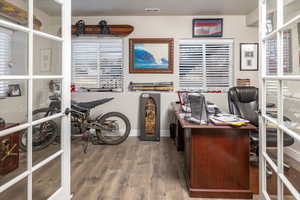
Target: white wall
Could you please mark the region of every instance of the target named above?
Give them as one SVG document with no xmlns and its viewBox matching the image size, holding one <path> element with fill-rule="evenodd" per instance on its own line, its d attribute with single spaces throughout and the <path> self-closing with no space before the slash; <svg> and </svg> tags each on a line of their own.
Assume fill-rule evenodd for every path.
<svg viewBox="0 0 300 200">
<path fill-rule="evenodd" d="M 79 19 L 85 20 L 86 24 L 97 24 L 101 20 L 107 20 L 108 24 L 128 24 L 134 26 L 134 32 L 124 39 L 124 72 L 125 76 L 124 80 L 125 90 L 123 93 L 95 93 L 73 94 L 73 99 L 81 101 L 88 101 L 112 96 L 116 98 L 113 102 L 108 103 L 100 108 L 100 110 L 109 111 L 119 111 L 127 115 L 130 119 L 133 129 L 138 129 L 139 98 L 140 94 L 139 92 L 128 92 L 128 85 L 130 81 L 137 82 L 173 81 L 175 85 L 175 91 L 178 90 L 178 43 L 179 39 L 190 38 L 192 37 L 192 19 L 197 17 L 206 18 L 215 18 L 222 17 L 224 20 L 224 38 L 233 38 L 235 43 L 234 55 L 235 79 L 240 78 L 250 78 L 253 86 L 258 86 L 258 72 L 241 72 L 239 69 L 239 44 L 247 42 L 258 42 L 258 29 L 253 27 L 246 27 L 245 22 L 245 16 L 161 16 L 106 16 L 104 17 L 74 17 L 72 21 L 74 25 Z M 174 74 L 129 74 L 128 69 L 128 38 L 148 38 L 150 37 L 159 38 L 174 38 L 175 45 L 174 54 Z M 170 102 L 177 101 L 177 93 L 161 93 L 161 130 L 168 130 L 168 125 Z M 207 94 L 207 99 L 212 101 L 219 105 L 222 109 L 227 110 L 227 98 L 226 94 Z"/>
</svg>

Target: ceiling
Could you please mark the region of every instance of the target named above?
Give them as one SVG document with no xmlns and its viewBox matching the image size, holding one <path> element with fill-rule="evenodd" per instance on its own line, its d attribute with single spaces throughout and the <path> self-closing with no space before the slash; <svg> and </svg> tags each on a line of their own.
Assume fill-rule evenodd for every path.
<svg viewBox="0 0 300 200">
<path fill-rule="evenodd" d="M 52 0 L 38 0 L 34 1 L 34 7 L 35 7 L 41 10 L 47 14 L 47 15 L 52 16 L 61 16 L 61 5 L 58 3 Z"/>
<path fill-rule="evenodd" d="M 73 16 L 118 16 L 126 15 L 124 16 L 147 15 L 241 15 L 248 14 L 256 8 L 258 4 L 258 0 L 72 0 L 72 6 Z M 160 8 L 160 12 L 145 12 L 144 9 L 147 8 Z"/>
</svg>

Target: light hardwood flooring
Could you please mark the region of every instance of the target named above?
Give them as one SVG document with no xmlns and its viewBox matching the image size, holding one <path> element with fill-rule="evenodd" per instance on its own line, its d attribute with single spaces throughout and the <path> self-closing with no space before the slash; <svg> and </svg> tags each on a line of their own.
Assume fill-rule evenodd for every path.
<svg viewBox="0 0 300 200">
<path fill-rule="evenodd" d="M 72 148 L 72 175 L 71 188 L 74 200 L 191 200 L 189 199 L 199 200 L 199 198 L 189 198 L 187 192 L 183 172 L 183 152 L 177 152 L 172 140 L 168 138 L 164 138 L 159 142 L 148 142 L 140 141 L 135 137 L 130 137 L 123 143 L 117 146 L 95 145 L 90 145 L 87 154 L 83 154 L 83 148 L 84 142 L 79 140 L 73 141 Z M 60 160 L 56 159 L 33 174 L 33 200 L 45 200 L 55 191 L 60 187 Z M 26 200 L 26 179 L 13 186 L 0 195 L 1 200 Z M 49 152 L 53 152 L 58 149 L 58 145 L 50 145 L 49 147 L 41 151 L 35 153 L 38 160 L 39 155 L 45 158 L 45 154 L 49 155 Z M 256 196 L 253 196 L 255 200 L 260 199 Z M 22 165 L 27 163 L 21 160 Z M 8 177 L 0 177 L 3 180 Z"/>
<path fill-rule="evenodd" d="M 81 149 L 77 146 L 73 149 L 72 162 L 72 190 L 74 193 L 74 200 L 81 200 L 86 199 L 91 200 L 187 200 L 196 198 L 189 198 L 187 192 L 183 172 L 183 152 L 177 152 L 172 140 L 164 138 L 159 142 L 148 142 L 140 141 L 136 138 L 131 137 L 124 143 L 117 146 L 90 146 L 87 156 L 83 154 Z"/>
</svg>

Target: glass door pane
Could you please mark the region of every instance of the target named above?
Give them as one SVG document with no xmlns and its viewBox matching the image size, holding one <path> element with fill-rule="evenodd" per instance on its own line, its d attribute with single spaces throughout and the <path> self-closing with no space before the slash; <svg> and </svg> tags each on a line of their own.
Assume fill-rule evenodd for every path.
<svg viewBox="0 0 300 200">
<path fill-rule="evenodd" d="M 0 186 L 1 186 L 8 182 L 12 180 L 23 173 L 27 170 L 27 166 L 28 156 L 26 146 L 22 146 L 19 142 L 21 138 L 26 138 L 27 140 L 27 130 L 25 129 L 20 131 L 19 131 L 0 137 Z M 10 127 L 12 128 L 17 126 L 18 125 L 12 123 L 8 123 L 4 126 L 0 127 L 0 131 L 4 129 L 4 127 L 9 128 Z"/>
<path fill-rule="evenodd" d="M 28 27 L 28 0 L 17 0 L 19 1 L 13 0 L 3 0 L 0 2 L 0 6 L 1 14 L 0 19 L 3 19 L 22 26 Z"/>
<path fill-rule="evenodd" d="M 267 14 L 266 19 L 266 32 L 269 33 L 275 30 L 276 30 L 277 26 L 277 0 L 266 0 L 266 10 Z"/>
<path fill-rule="evenodd" d="M 0 80 L 0 108 L 1 106 L 0 113 L 0 117 L 5 120 L 6 123 L 12 123 L 18 125 L 20 125 L 28 122 L 28 81 L 24 80 Z"/>
<path fill-rule="evenodd" d="M 298 153 L 300 126 L 300 110 L 297 109 L 300 105 L 299 86 L 300 81 L 299 58 L 300 36 L 299 32 L 300 28 L 299 20 L 300 14 L 300 1 L 290 0 L 266 0 L 261 2 L 266 4 L 266 11 L 265 16 L 260 17 L 267 19 L 266 26 L 260 21 L 261 33 L 267 32 L 268 33 L 273 32 L 272 35 L 268 35 L 266 40 L 260 43 L 266 51 L 266 56 L 262 62 L 262 67 L 266 73 L 261 75 L 273 76 L 266 78 L 264 90 L 259 94 L 266 94 L 265 98 L 263 98 L 261 107 L 266 109 L 266 113 L 263 113 L 262 122 L 265 127 L 267 133 L 261 136 L 263 141 L 267 141 L 263 145 L 267 145 L 266 154 L 261 150 L 260 158 L 263 162 L 267 162 L 267 166 L 260 169 L 261 181 L 262 189 L 266 188 L 264 192 L 272 199 L 284 200 L 295 199 L 299 200 L 300 184 L 300 175 Z M 269 128 L 275 128 L 275 134 L 270 134 Z M 293 23 L 286 23 L 293 19 Z M 282 187 L 282 192 L 278 189 Z"/>
<path fill-rule="evenodd" d="M 0 199 L 3 200 L 17 200 L 21 199 L 23 200 L 27 200 L 27 178 L 25 178 L 23 179 L 12 186 L 6 190 L 2 193 L 0 193 Z"/>
<path fill-rule="evenodd" d="M 283 12 L 284 16 L 284 23 L 286 23 L 296 17 L 300 14 L 300 1 L 296 0 L 290 1 L 292 0 L 283 0 L 284 8 Z"/>
<path fill-rule="evenodd" d="M 69 83 L 65 81 L 70 74 L 70 37 L 65 37 L 71 33 L 71 1 L 57 0 L 32 0 L 33 5 L 29 6 L 27 0 L 18 1 L 12 0 L 6 0 L 0 2 L 1 20 L 9 21 L 7 28 L 4 22 L 0 28 L 0 109 L 1 124 L 5 121 L 5 125 L 0 124 L 0 192 L 0 199 L 28 199 L 50 199 L 55 200 L 68 199 L 70 195 L 69 187 L 70 181 L 69 155 L 70 149 L 70 122 L 67 116 L 62 113 L 62 104 L 64 108 L 70 105 Z M 69 19 L 65 21 L 66 27 L 62 28 L 63 15 Z M 63 29 L 68 34 L 61 34 Z M 33 13 L 30 18 L 27 13 Z"/>
<path fill-rule="evenodd" d="M 269 164 L 267 164 L 266 173 L 266 190 L 271 200 L 278 200 L 277 189 L 277 184 L 278 178 L 275 172 Z"/>
<path fill-rule="evenodd" d="M 61 186 L 61 157 L 59 157 L 51 161 L 33 173 L 33 178 L 32 182 L 34 184 L 32 185 L 33 191 L 33 196 L 32 200 L 38 200 L 47 199 L 53 195 Z"/>
<path fill-rule="evenodd" d="M 34 55 L 33 66 L 34 75 L 62 75 L 62 42 L 35 35 L 34 34 L 33 45 L 34 45 L 33 50 Z"/>
<path fill-rule="evenodd" d="M 277 36 L 271 36 L 273 37 L 269 38 L 265 41 L 266 51 L 266 75 L 273 76 L 277 75 L 278 68 L 277 59 Z"/>
<path fill-rule="evenodd" d="M 300 24 L 300 20 L 297 20 L 297 21 L 293 23 L 286 27 L 283 31 L 283 57 L 284 75 L 300 75 Z"/>
<path fill-rule="evenodd" d="M 33 0 L 34 4 L 34 14 L 35 18 L 34 29 L 37 30 L 56 36 L 61 37 L 62 17 L 62 7 L 60 3 L 57 2 L 59 1 L 53 0 Z"/>
</svg>

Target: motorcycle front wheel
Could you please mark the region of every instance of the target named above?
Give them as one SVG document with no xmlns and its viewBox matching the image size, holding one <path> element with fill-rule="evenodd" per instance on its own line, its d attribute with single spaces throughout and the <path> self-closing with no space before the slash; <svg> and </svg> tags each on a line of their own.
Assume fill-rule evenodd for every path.
<svg viewBox="0 0 300 200">
<path fill-rule="evenodd" d="M 114 145 L 120 144 L 126 140 L 130 133 L 131 127 L 130 122 L 127 117 L 123 114 L 118 112 L 112 112 L 104 114 L 99 120 L 98 118 L 97 122 L 100 123 L 103 128 L 99 129 L 96 129 L 96 133 L 99 140 L 105 144 Z"/>
</svg>

